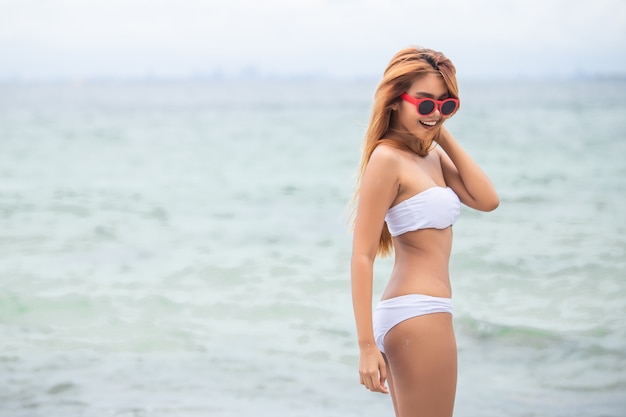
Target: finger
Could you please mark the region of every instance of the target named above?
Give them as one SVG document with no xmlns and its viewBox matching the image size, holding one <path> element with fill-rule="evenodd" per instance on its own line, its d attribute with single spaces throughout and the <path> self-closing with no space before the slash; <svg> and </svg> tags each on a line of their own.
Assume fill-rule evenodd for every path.
<svg viewBox="0 0 626 417">
<path fill-rule="evenodd" d="M 370 374 L 367 372 L 363 372 L 361 373 L 360 374 L 360 383 L 366 387 L 367 388 L 374 386 L 371 383 L 372 379 Z"/>
<path fill-rule="evenodd" d="M 388 393 L 387 389 L 379 380 L 378 373 L 372 375 L 368 375 L 365 379 L 365 385 L 367 389 L 373 392 L 386 393 Z"/>
<path fill-rule="evenodd" d="M 387 388 L 385 383 L 387 379 L 387 369 L 385 363 L 382 363 L 380 367 L 380 378 L 379 378 L 381 389 L 382 387 L 384 393 L 388 393 L 388 388 Z"/>
<path fill-rule="evenodd" d="M 382 380 L 379 386 L 379 391 L 377 392 L 380 392 L 384 394 L 388 394 L 389 392 L 388 388 L 387 387 L 384 383 Z"/>
<path fill-rule="evenodd" d="M 375 382 L 374 390 L 373 388 L 372 391 L 381 393 L 386 394 L 388 393 L 387 387 L 377 379 Z"/>
<path fill-rule="evenodd" d="M 365 387 L 369 390 L 374 392 L 377 385 L 376 378 L 371 376 L 372 375 L 367 375 L 365 378 L 364 383 Z"/>
<path fill-rule="evenodd" d="M 387 369 L 385 364 L 384 362 L 380 364 L 380 370 L 379 368 L 380 376 L 380 380 L 383 385 L 387 378 Z"/>
</svg>

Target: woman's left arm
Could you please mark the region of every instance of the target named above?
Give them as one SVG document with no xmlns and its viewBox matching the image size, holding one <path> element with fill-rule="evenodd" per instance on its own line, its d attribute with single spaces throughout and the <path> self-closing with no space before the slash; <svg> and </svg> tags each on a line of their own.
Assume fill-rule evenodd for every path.
<svg viewBox="0 0 626 417">
<path fill-rule="evenodd" d="M 461 146 L 447 129 L 443 125 L 437 142 L 441 148 L 438 152 L 440 157 L 441 165 L 445 181 L 448 186 L 453 189 L 463 203 L 468 206 L 477 210 L 484 211 L 491 211 L 497 208 L 499 204 L 499 198 L 491 181 L 478 165 Z"/>
</svg>

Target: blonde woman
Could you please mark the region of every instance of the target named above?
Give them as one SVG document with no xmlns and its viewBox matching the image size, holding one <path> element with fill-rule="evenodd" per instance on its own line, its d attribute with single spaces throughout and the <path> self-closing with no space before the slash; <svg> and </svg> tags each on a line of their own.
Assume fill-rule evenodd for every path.
<svg viewBox="0 0 626 417">
<path fill-rule="evenodd" d="M 359 367 L 360 383 L 373 392 L 391 393 L 396 417 L 452 417 L 455 398 L 457 373 L 457 352 L 452 317 L 451 290 L 448 268 L 452 242 L 452 226 L 460 215 L 460 203 L 481 211 L 492 211 L 499 205 L 499 198 L 490 180 L 442 124 L 460 108 L 455 66 L 442 53 L 422 48 L 406 48 L 392 58 L 376 91 L 370 123 L 366 133 L 358 183 L 355 195 L 356 208 L 351 266 L 352 295 L 360 355 Z M 373 264 L 377 255 L 391 255 L 395 256 L 394 267 L 381 299 L 372 313 Z"/>
</svg>

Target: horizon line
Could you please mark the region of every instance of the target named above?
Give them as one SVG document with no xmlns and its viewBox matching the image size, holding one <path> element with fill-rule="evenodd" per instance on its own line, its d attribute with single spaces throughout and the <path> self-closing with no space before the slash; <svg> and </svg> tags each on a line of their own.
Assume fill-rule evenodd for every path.
<svg viewBox="0 0 626 417">
<path fill-rule="evenodd" d="M 334 82 L 376 82 L 382 78 L 377 75 L 366 75 L 342 76 L 317 73 L 305 74 L 242 74 L 226 75 L 213 73 L 209 74 L 173 75 L 168 76 L 148 74 L 144 75 L 125 76 L 105 75 L 73 76 L 66 75 L 38 77 L 0 76 L 0 85 L 29 84 L 70 84 L 74 85 L 89 84 L 124 83 L 154 83 L 205 82 L 209 83 L 222 82 L 313 82 L 317 81 Z M 483 82 L 492 81 L 496 82 L 519 81 L 626 81 L 626 72 L 620 73 L 574 73 L 566 75 L 536 75 L 524 74 L 492 76 L 490 77 L 470 75 L 456 77 L 462 82 Z"/>
</svg>

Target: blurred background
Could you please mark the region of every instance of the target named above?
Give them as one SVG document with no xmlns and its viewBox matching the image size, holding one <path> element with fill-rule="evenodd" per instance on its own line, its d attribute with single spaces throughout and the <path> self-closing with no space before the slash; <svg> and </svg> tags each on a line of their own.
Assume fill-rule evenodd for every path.
<svg viewBox="0 0 626 417">
<path fill-rule="evenodd" d="M 462 107 L 447 126 L 493 180 L 502 200 L 493 214 L 464 209 L 456 225 L 451 267 L 459 357 L 456 416 L 513 416 L 622 417 L 626 408 L 626 163 L 626 2 L 445 0 L 426 4 L 404 1 L 154 1 L 0 0 L 0 416 L 367 416 L 394 415 L 390 397 L 366 392 L 358 382 L 358 359 L 350 295 L 350 203 L 373 94 L 386 63 L 401 47 L 419 45 L 443 51 L 457 66 Z M 376 263 L 375 303 L 391 270 L 390 258 Z"/>
<path fill-rule="evenodd" d="M 401 0 L 328 1 L 320 0 L 291 1 L 285 0 L 233 0 L 228 2 L 188 0 L 111 0 L 107 1 L 49 0 L 1 0 L 0 29 L 0 78 L 7 81 L 123 79 L 298 77 L 377 78 L 395 50 L 415 44 L 443 51 L 453 59 L 461 77 L 491 80 L 495 78 L 513 79 L 535 77 L 547 78 L 623 75 L 625 66 L 626 8 L 622 0 L 601 0 L 591 3 L 581 0 L 539 0 L 499 2 L 494 0 L 420 2 Z"/>
</svg>

